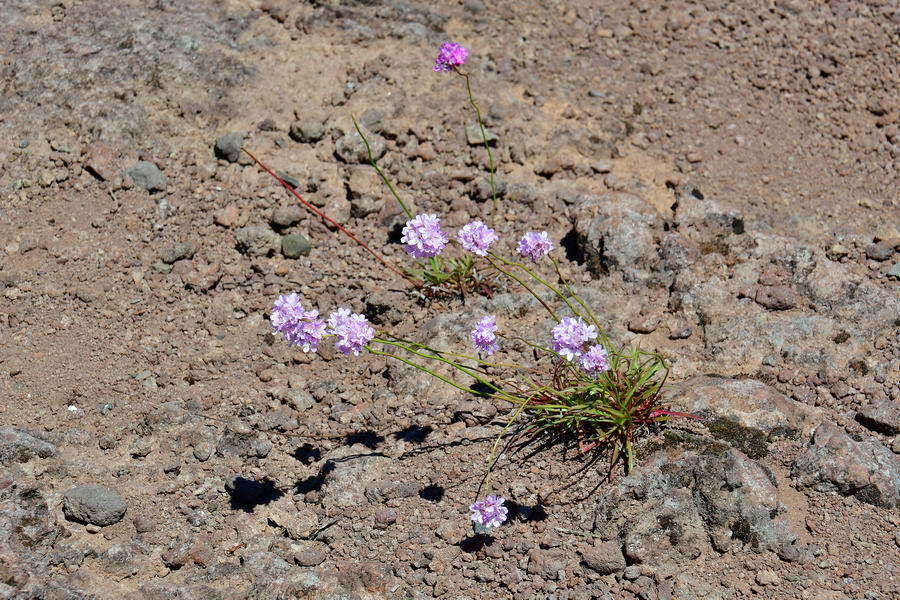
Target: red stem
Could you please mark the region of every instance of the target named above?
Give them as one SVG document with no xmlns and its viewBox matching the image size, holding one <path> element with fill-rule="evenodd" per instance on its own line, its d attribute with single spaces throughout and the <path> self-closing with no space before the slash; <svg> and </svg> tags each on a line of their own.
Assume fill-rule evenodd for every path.
<svg viewBox="0 0 900 600">
<path fill-rule="evenodd" d="M 648 415 L 648 419 L 652 419 L 659 416 L 673 416 L 689 418 L 699 420 L 703 420 L 703 418 L 697 415 L 692 414 L 673 411 L 663 410 L 654 410 Z"/>
<path fill-rule="evenodd" d="M 386 267 L 397 274 L 411 282 L 415 287 L 420 287 L 420 283 L 402 272 L 397 268 L 390 264 L 366 244 L 351 233 L 338 223 L 305 200 L 288 184 L 257 158 L 246 148 L 242 148 L 256 163 L 260 167 L 276 180 L 309 210 L 332 225 L 355 242 L 361 246 Z"/>
</svg>

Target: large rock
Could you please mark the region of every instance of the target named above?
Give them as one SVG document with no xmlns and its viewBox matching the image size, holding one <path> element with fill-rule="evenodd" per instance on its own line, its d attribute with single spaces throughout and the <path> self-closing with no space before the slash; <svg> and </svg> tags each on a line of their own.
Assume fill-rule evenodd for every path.
<svg viewBox="0 0 900 600">
<path fill-rule="evenodd" d="M 754 551 L 773 551 L 787 559 L 795 559 L 802 555 L 798 544 L 799 516 L 791 515 L 770 472 L 738 450 L 724 450 L 711 443 L 705 451 L 688 450 L 674 456 L 667 450 L 658 451 L 649 457 L 642 468 L 622 480 L 600 498 L 600 533 L 606 537 L 624 539 L 624 553 L 629 562 L 653 564 L 691 560 L 714 549 L 725 553 L 733 543 L 742 543 Z"/>
<path fill-rule="evenodd" d="M 834 424 L 826 422 L 817 428 L 806 451 L 796 459 L 791 475 L 801 487 L 813 488 L 820 491 L 833 491 L 845 495 L 852 495 L 864 502 L 887 508 L 894 508 L 900 505 L 900 458 L 874 439 L 856 442 Z"/>
<path fill-rule="evenodd" d="M 0 553 L 4 549 L 10 549 L 24 559 L 26 554 L 33 552 L 46 553 L 61 536 L 63 531 L 51 513 L 47 504 L 40 492 L 38 483 L 15 469 L 0 472 Z M 0 580 L 2 580 L 3 558 L 0 554 Z"/>
<path fill-rule="evenodd" d="M 843 368 L 853 356 L 852 352 L 829 343 L 842 329 L 839 322 L 829 317 L 807 313 L 802 314 L 776 313 L 764 310 L 760 307 L 736 304 L 729 310 L 722 313 L 702 313 L 701 318 L 707 323 L 704 328 L 706 349 L 711 360 L 712 369 L 719 374 L 737 374 L 758 372 L 766 356 L 776 355 L 789 356 L 792 364 L 823 368 L 830 365 L 837 369 Z"/>
<path fill-rule="evenodd" d="M 70 548 L 67 553 L 63 537 L 68 535 L 50 509 L 41 492 L 39 483 L 26 475 L 17 467 L 0 472 L 0 598 L 89 598 L 89 594 L 69 587 L 65 571 L 74 572 L 83 562 L 83 553 Z M 52 565 L 54 561 L 58 565 L 66 565 L 62 570 Z"/>
<path fill-rule="evenodd" d="M 758 430 L 763 436 L 763 441 L 772 435 L 794 436 L 811 433 L 822 417 L 819 410 L 793 400 L 782 394 L 775 389 L 757 380 L 702 376 L 697 376 L 668 387 L 667 398 L 674 410 L 695 414 L 704 417 L 708 422 L 723 419 L 733 422 L 740 428 Z"/>
<path fill-rule="evenodd" d="M 627 281 L 643 282 L 649 279 L 652 271 L 658 268 L 660 258 L 657 249 L 658 240 L 662 232 L 662 220 L 658 212 L 650 203 L 635 195 L 620 192 L 587 197 L 575 207 L 574 230 L 577 246 L 591 272 L 598 276 L 605 275 L 613 271 L 621 271 Z"/>
<path fill-rule="evenodd" d="M 56 454 L 55 446 L 20 429 L 12 427 L 0 427 L 0 464 L 23 463 L 36 457 L 41 458 L 47 458 Z"/>
<path fill-rule="evenodd" d="M 117 491 L 98 485 L 82 485 L 71 489 L 65 493 L 63 500 L 63 511 L 66 518 L 73 521 L 100 526 L 108 526 L 118 522 L 125 516 L 127 505 L 123 497 Z"/>
<path fill-rule="evenodd" d="M 900 431 L 900 405 L 886 398 L 865 407 L 857 413 L 856 420 L 871 430 L 879 432 L 887 435 L 897 435 Z"/>
</svg>

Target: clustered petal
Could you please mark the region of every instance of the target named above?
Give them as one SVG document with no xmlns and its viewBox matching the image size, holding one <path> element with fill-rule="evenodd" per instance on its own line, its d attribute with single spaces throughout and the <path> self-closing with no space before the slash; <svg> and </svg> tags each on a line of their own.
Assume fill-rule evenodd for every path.
<svg viewBox="0 0 900 600">
<path fill-rule="evenodd" d="M 565 317 L 552 329 L 553 345 L 553 350 L 571 362 L 576 357 L 581 356 L 584 344 L 597 338 L 597 331 L 595 327 L 584 322 L 581 318 Z"/>
<path fill-rule="evenodd" d="M 607 371 L 609 368 L 607 350 L 601 345 L 597 344 L 591 346 L 580 356 L 579 361 L 581 367 L 585 372 L 598 374 Z"/>
<path fill-rule="evenodd" d="M 471 333 L 471 338 L 473 343 L 478 350 L 488 355 L 490 355 L 497 351 L 499 347 L 496 334 L 497 328 L 496 321 L 497 317 L 493 315 L 489 315 L 479 319 Z"/>
<path fill-rule="evenodd" d="M 293 293 L 286 295 L 280 295 L 275 302 L 270 319 L 274 333 L 281 333 L 289 344 L 297 346 L 304 352 L 315 352 L 320 341 L 325 334 L 325 322 L 318 318 L 318 310 L 304 310 L 298 294 Z"/>
<path fill-rule="evenodd" d="M 550 253 L 553 248 L 553 244 L 546 232 L 527 232 L 520 240 L 518 244 L 518 251 L 521 255 L 529 258 L 534 262 Z"/>
<path fill-rule="evenodd" d="M 327 333 L 337 336 L 335 347 L 338 351 L 346 355 L 352 354 L 357 356 L 374 337 L 375 333 L 364 315 L 352 313 L 348 308 L 340 308 L 329 315 Z"/>
<path fill-rule="evenodd" d="M 491 245 L 499 239 L 495 230 L 489 227 L 481 221 L 474 221 L 467 224 L 460 229 L 457 235 L 457 239 L 464 249 L 479 256 L 485 256 Z"/>
<path fill-rule="evenodd" d="M 508 509 L 503 505 L 505 498 L 493 494 L 470 505 L 470 510 L 472 511 L 471 520 L 485 528 L 498 527 L 507 520 Z"/>
<path fill-rule="evenodd" d="M 440 48 L 434 64 L 433 70 L 436 72 L 448 72 L 459 66 L 464 64 L 468 56 L 468 50 L 460 44 L 449 42 L 445 42 Z"/>
<path fill-rule="evenodd" d="M 401 242 L 406 244 L 406 252 L 417 258 L 427 258 L 439 255 L 450 240 L 440 228 L 440 221 L 436 214 L 420 214 L 409 220 L 403 228 Z"/>
</svg>

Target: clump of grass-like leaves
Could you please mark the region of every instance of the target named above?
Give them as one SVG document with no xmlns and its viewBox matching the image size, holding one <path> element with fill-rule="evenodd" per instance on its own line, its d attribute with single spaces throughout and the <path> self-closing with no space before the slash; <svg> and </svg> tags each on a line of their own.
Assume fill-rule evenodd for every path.
<svg viewBox="0 0 900 600">
<path fill-rule="evenodd" d="M 675 414 L 662 408 L 660 393 L 669 373 L 662 356 L 635 349 L 609 354 L 609 369 L 595 376 L 589 376 L 566 362 L 558 362 L 554 369 L 552 385 L 537 389 L 524 403 L 524 416 L 529 422 L 529 429 L 535 433 L 549 433 L 566 436 L 577 441 L 581 452 L 605 448 L 609 449 L 610 473 L 620 457 L 624 458 L 626 473 L 634 468 L 634 444 L 637 434 L 655 422 L 665 420 Z"/>
</svg>

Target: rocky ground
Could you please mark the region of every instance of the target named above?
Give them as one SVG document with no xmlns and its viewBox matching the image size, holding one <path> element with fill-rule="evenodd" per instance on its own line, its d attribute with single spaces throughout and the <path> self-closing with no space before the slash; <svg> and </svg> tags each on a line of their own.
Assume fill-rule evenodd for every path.
<svg viewBox="0 0 900 600">
<path fill-rule="evenodd" d="M 0 44 L 0 598 L 451 598 L 456 599 L 723 598 L 886 599 L 896 597 L 900 543 L 900 253 L 900 103 L 900 11 L 894 1 L 603 2 L 385 2 L 4 0 Z M 501 245 L 527 230 L 549 230 L 567 274 L 602 316 L 616 342 L 663 352 L 673 366 L 667 401 L 704 421 L 675 421 L 645 437 L 635 473 L 607 480 L 605 467 L 566 447 L 512 449 L 501 457 L 493 481 L 512 506 L 509 522 L 487 537 L 473 534 L 467 512 L 506 410 L 374 356 L 304 355 L 271 336 L 266 316 L 276 295 L 295 290 L 324 312 L 345 304 L 397 333 L 447 347 L 462 345 L 473 316 L 495 311 L 506 326 L 542 338 L 550 327 L 535 301 L 501 285 L 490 298 L 424 298 L 302 208 L 239 150 L 241 143 L 291 179 L 305 196 L 399 264 L 410 261 L 395 239 L 400 213 L 368 166 L 350 115 L 368 130 L 381 163 L 416 209 L 440 213 L 451 229 L 490 212 L 487 164 L 460 79 L 430 71 L 437 46 L 450 39 L 464 44 L 499 166 Z"/>
</svg>

